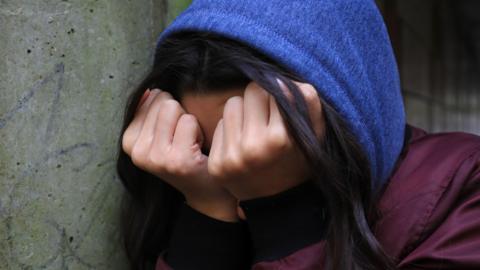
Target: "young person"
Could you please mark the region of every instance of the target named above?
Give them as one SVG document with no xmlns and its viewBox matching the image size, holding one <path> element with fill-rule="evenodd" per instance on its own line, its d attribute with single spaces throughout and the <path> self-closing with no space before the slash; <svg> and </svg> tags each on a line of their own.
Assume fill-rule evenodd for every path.
<svg viewBox="0 0 480 270">
<path fill-rule="evenodd" d="M 393 269 L 480 269 L 480 137 L 464 133 L 446 133 L 432 134 L 406 124 L 397 68 L 383 21 L 373 1 L 358 0 L 254 1 L 197 0 L 164 31 L 159 39 L 152 70 L 129 99 L 120 141 L 117 171 L 126 188 L 123 220 L 125 245 L 132 269 Z"/>
</svg>

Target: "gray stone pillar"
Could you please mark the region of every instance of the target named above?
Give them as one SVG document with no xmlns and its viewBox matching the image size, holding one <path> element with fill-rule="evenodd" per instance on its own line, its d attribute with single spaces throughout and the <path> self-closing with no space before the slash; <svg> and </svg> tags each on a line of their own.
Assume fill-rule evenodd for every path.
<svg viewBox="0 0 480 270">
<path fill-rule="evenodd" d="M 0 269 L 126 269 L 125 256 L 120 243 L 119 223 L 117 217 L 122 188 L 114 169 L 117 140 L 126 98 L 150 67 L 156 38 L 162 29 L 189 1 L 172 1 L 169 12 L 168 0 L 90 0 L 86 1 L 62 0 L 0 0 Z"/>
</svg>

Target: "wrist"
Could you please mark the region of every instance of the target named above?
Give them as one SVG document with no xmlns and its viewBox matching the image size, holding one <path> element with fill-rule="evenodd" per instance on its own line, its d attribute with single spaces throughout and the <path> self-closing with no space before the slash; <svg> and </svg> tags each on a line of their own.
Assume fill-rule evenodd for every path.
<svg viewBox="0 0 480 270">
<path fill-rule="evenodd" d="M 232 196 L 232 199 L 226 200 L 213 200 L 209 201 L 205 200 L 199 200 L 186 198 L 186 204 L 195 210 L 207 216 L 221 221 L 230 222 L 237 222 L 239 219 L 237 213 L 237 202 Z"/>
</svg>

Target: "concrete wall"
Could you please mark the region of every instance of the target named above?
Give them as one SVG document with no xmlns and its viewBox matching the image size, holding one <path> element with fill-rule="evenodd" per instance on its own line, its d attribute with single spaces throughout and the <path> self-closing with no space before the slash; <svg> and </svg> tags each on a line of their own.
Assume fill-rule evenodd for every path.
<svg viewBox="0 0 480 270">
<path fill-rule="evenodd" d="M 114 160 L 123 107 L 128 94 L 145 73 L 151 63 L 155 40 L 162 28 L 189 1 L 145 0 L 87 0 L 83 1 L 55 0 L 34 1 L 30 0 L 0 0 L 0 269 L 126 269 L 124 255 L 120 245 L 117 215 L 122 187 L 115 174 Z"/>
</svg>

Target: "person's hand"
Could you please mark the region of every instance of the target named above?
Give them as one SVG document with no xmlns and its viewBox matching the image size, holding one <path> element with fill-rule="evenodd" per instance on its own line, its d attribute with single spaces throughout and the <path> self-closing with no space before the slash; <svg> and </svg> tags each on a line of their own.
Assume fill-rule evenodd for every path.
<svg viewBox="0 0 480 270">
<path fill-rule="evenodd" d="M 274 98 L 257 84 L 253 82 L 247 86 L 243 97 L 235 96 L 228 99 L 224 107 L 223 117 L 218 123 L 213 136 L 212 145 L 208 159 L 208 169 L 211 175 L 238 199 L 243 200 L 273 195 L 298 185 L 309 178 L 311 173 L 304 156 L 289 133 Z M 307 103 L 314 130 L 319 140 L 322 136 L 324 127 L 324 120 L 320 100 L 316 91 L 312 85 L 308 84 L 297 83 Z M 290 94 L 282 83 L 285 94 L 291 99 Z"/>
<path fill-rule="evenodd" d="M 131 158 L 135 166 L 160 178 L 181 192 L 185 197 L 187 203 L 193 208 L 209 216 L 226 221 L 237 221 L 236 208 L 236 199 L 217 183 L 209 175 L 207 167 L 208 157 L 201 152 L 201 147 L 204 139 L 197 119 L 192 114 L 187 114 L 180 104 L 167 92 L 156 89 L 151 91 L 147 90 L 142 99 L 133 120 L 124 132 L 122 139 L 122 148 Z"/>
</svg>

